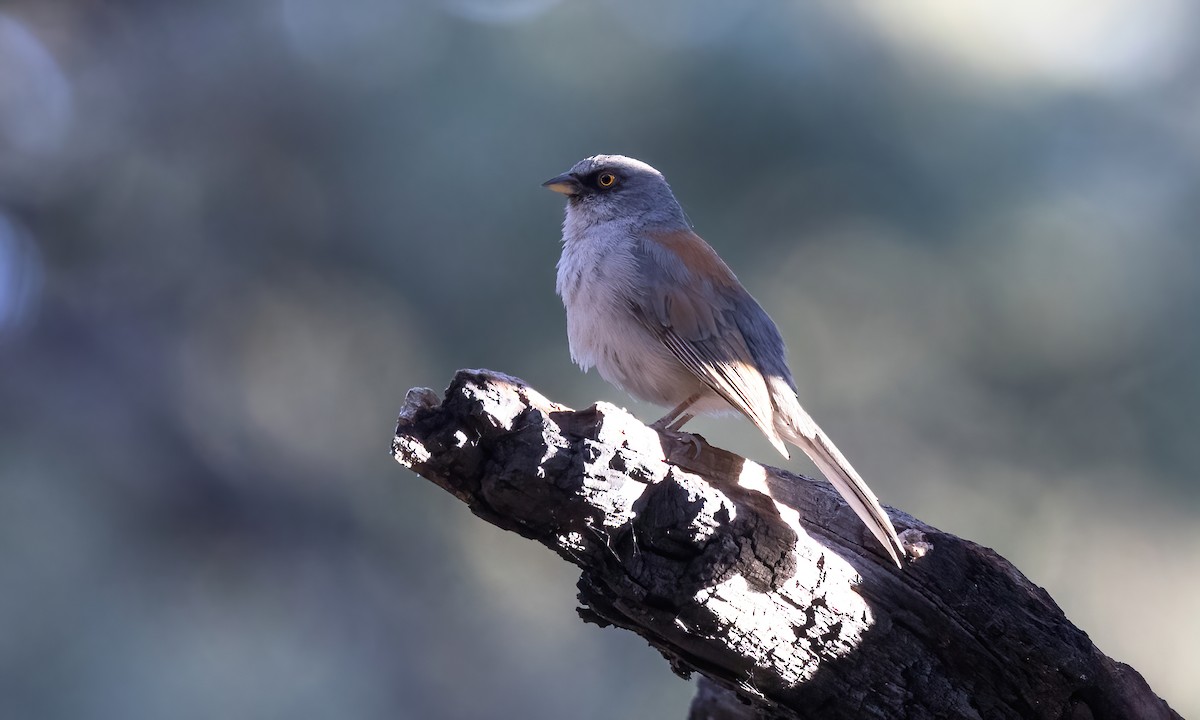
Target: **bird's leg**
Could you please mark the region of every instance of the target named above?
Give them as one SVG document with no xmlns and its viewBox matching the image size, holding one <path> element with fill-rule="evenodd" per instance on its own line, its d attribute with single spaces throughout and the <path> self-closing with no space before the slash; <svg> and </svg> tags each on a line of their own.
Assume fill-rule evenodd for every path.
<svg viewBox="0 0 1200 720">
<path fill-rule="evenodd" d="M 702 393 L 698 392 L 687 398 L 664 416 L 649 426 L 660 431 L 664 430 L 677 431 L 693 416 L 684 412 L 701 397 Z"/>
<path fill-rule="evenodd" d="M 667 425 L 666 429 L 672 431 L 680 431 L 684 424 L 685 424 L 695 416 L 689 413 L 683 413 L 673 422 Z"/>
<path fill-rule="evenodd" d="M 679 432 L 683 425 L 694 417 L 685 411 L 698 400 L 704 394 L 699 392 L 690 396 L 663 417 L 651 425 L 656 431 L 663 432 L 680 433 L 680 440 L 691 447 L 690 455 L 694 459 L 699 456 L 701 449 L 701 441 L 699 437 L 690 433 Z"/>
</svg>

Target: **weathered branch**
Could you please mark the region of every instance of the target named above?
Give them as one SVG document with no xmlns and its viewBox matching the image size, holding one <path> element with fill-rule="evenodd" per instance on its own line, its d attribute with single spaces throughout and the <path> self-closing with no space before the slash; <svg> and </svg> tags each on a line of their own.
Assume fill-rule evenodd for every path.
<svg viewBox="0 0 1200 720">
<path fill-rule="evenodd" d="M 1103 655 L 1042 590 L 996 553 L 891 510 L 910 554 L 902 571 L 890 564 L 858 519 L 827 484 L 763 466 L 719 449 L 657 434 L 623 410 L 603 403 L 577 412 L 551 402 L 517 379 L 486 371 L 460 371 L 441 401 L 432 390 L 412 389 L 400 417 L 393 446 L 396 459 L 460 498 L 482 519 L 540 542 L 583 569 L 578 585 L 583 619 L 628 628 L 648 640 L 683 677 L 696 670 L 708 678 L 692 707 L 691 718 L 1093 718 L 1178 718 L 1136 671 Z"/>
</svg>

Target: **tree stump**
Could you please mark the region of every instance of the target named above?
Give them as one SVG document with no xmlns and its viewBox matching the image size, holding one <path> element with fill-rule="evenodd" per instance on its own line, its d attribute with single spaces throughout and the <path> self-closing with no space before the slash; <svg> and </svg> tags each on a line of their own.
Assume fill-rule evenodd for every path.
<svg viewBox="0 0 1200 720">
<path fill-rule="evenodd" d="M 683 678 L 697 671 L 704 676 L 688 717 L 697 720 L 735 718 L 963 718 L 1130 719 L 1179 718 L 1135 670 L 1104 655 L 1064 615 L 1048 594 L 992 550 L 933 528 L 902 512 L 888 509 L 908 552 L 903 569 L 896 569 L 855 515 L 828 484 L 761 465 L 712 446 L 697 436 L 654 431 L 620 408 L 602 402 L 578 412 L 550 401 L 518 379 L 485 370 L 459 371 L 442 399 L 430 389 L 409 390 L 392 445 L 396 460 L 458 497 L 481 519 L 546 545 L 582 570 L 578 585 L 581 617 L 588 622 L 627 628 L 647 639 Z"/>
</svg>

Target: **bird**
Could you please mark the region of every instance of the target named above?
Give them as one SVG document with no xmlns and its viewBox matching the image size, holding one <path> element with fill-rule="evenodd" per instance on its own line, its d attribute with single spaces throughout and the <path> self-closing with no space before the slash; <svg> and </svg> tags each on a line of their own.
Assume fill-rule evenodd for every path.
<svg viewBox="0 0 1200 720">
<path fill-rule="evenodd" d="M 651 426 L 658 431 L 678 431 L 697 414 L 719 414 L 734 409 L 748 418 L 785 457 L 790 457 L 785 441 L 801 449 L 845 499 L 899 568 L 905 551 L 886 512 L 860 475 L 800 404 L 782 338 L 774 322 L 709 244 L 695 233 L 663 174 L 645 162 L 621 155 L 593 155 L 543 183 L 544 187 L 566 196 L 561 256 L 557 264 L 556 290 L 565 307 L 570 356 L 585 372 L 593 367 L 607 381 L 637 399 L 673 409 Z"/>
</svg>

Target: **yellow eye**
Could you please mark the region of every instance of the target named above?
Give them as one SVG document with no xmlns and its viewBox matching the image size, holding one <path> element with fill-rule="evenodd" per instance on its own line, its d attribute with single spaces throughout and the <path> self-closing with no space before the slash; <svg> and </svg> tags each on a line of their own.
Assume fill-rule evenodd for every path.
<svg viewBox="0 0 1200 720">
<path fill-rule="evenodd" d="M 597 179 L 598 185 L 603 188 L 608 188 L 613 186 L 616 182 L 616 177 L 614 174 L 605 172 L 599 175 Z"/>
</svg>

